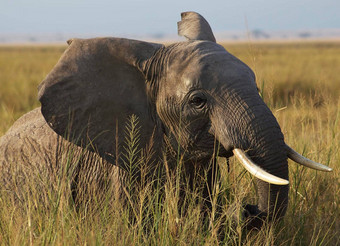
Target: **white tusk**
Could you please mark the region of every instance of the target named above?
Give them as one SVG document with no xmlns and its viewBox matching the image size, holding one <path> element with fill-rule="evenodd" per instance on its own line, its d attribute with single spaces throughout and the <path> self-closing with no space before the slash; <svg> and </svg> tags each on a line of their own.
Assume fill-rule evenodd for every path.
<svg viewBox="0 0 340 246">
<path fill-rule="evenodd" d="M 326 171 L 328 172 L 332 171 L 332 168 L 329 167 L 319 163 L 313 161 L 301 155 L 287 145 L 286 144 L 288 158 L 289 158 L 297 163 L 305 166 L 310 168 L 322 171 Z"/>
<path fill-rule="evenodd" d="M 252 161 L 249 157 L 243 150 L 236 148 L 232 150 L 234 154 L 241 163 L 245 168 L 248 171 L 253 175 L 258 178 L 264 181 L 272 184 L 281 185 L 288 185 L 289 181 L 285 179 L 280 178 L 269 173 L 264 170 L 253 162 Z"/>
</svg>

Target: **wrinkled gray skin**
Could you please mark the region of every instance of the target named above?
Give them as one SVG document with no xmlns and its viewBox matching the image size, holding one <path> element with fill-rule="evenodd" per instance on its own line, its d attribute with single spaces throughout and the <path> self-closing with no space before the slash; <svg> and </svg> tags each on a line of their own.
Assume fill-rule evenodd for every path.
<svg viewBox="0 0 340 246">
<path fill-rule="evenodd" d="M 161 157 L 165 146 L 177 151 L 179 143 L 180 150 L 184 157 L 185 165 L 189 179 L 193 179 L 194 168 L 201 167 L 206 168 L 214 154 L 215 140 L 221 145 L 218 156 L 231 157 L 233 148 L 240 148 L 246 151 L 252 160 L 268 172 L 284 179 L 288 179 L 287 155 L 283 135 L 275 118 L 258 94 L 254 74 L 250 68 L 217 44 L 208 23 L 198 14 L 192 12 L 182 13 L 182 21 L 178 23 L 180 35 L 185 36 L 188 40 L 167 46 L 134 40 L 115 38 L 75 39 L 68 42 L 69 46 L 57 64 L 39 87 L 39 97 L 42 107 L 33 111 L 22 117 L 0 141 L 0 153 L 3 163 L 19 160 L 43 171 L 55 158 L 56 142 L 59 136 L 73 136 L 73 142 L 79 146 L 86 146 L 90 139 L 94 150 L 105 160 L 116 165 L 89 167 L 84 164 L 81 169 L 86 177 L 103 172 L 118 173 L 117 169 L 124 168 L 115 158 L 117 140 L 115 134 L 118 129 L 118 142 L 122 142 L 125 122 L 132 113 L 138 116 L 142 127 L 141 146 L 146 146 L 152 137 L 155 144 L 155 158 Z M 283 186 L 272 185 L 257 179 L 258 207 L 247 205 L 245 215 L 283 216 L 286 210 L 288 198 L 288 185 Z M 259 221 L 254 220 L 255 227 Z M 168 158 L 172 158 L 169 150 Z"/>
</svg>

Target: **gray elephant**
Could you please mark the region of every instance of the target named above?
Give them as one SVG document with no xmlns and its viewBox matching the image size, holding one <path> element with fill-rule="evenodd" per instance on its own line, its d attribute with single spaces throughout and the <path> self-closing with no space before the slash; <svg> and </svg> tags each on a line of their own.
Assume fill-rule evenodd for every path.
<svg viewBox="0 0 340 246">
<path fill-rule="evenodd" d="M 138 115 L 141 128 L 140 145 L 147 146 L 153 141 L 154 159 L 163 159 L 164 153 L 171 164 L 176 165 L 179 152 L 184 164 L 185 174 L 189 180 L 195 179 L 195 169 L 207 170 L 212 175 L 208 165 L 211 159 L 217 156 L 228 158 L 235 155 L 249 172 L 256 177 L 259 200 L 258 205 L 245 205 L 245 215 L 255 218 L 257 216 L 270 219 L 274 216 L 284 216 L 287 207 L 289 186 L 287 158 L 315 169 L 328 171 L 332 169 L 302 157 L 285 144 L 283 134 L 274 116 L 258 94 L 254 73 L 248 66 L 232 55 L 216 42 L 210 26 L 202 16 L 193 12 L 184 12 L 178 25 L 179 35 L 186 37 L 186 41 L 172 44 L 168 46 L 147 42 L 118 38 L 73 39 L 68 41 L 69 46 L 56 65 L 39 87 L 39 98 L 42 108 L 36 109 L 19 119 L 0 141 L 0 149 L 2 173 L 6 173 L 10 162 L 20 162 L 27 167 L 34 168 L 48 176 L 53 172 L 53 166 L 58 155 L 58 147 L 62 137 L 70 139 L 80 149 L 85 147 L 94 153 L 90 158 L 95 161 L 87 162 L 88 156 L 81 167 L 73 171 L 74 175 L 81 178 L 76 179 L 76 186 L 90 178 L 102 183 L 105 176 L 115 177 L 116 187 L 120 186 L 119 175 L 126 167 L 117 158 L 117 151 L 124 138 L 124 123 L 130 115 Z"/>
</svg>

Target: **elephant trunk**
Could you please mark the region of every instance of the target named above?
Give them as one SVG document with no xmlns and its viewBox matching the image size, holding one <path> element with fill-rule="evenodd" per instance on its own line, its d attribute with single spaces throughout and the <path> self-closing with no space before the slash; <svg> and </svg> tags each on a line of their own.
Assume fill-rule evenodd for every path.
<svg viewBox="0 0 340 246">
<path fill-rule="evenodd" d="M 220 117 L 213 117 L 216 121 L 212 124 L 215 134 L 220 142 L 230 155 L 231 151 L 237 148 L 244 150 L 253 162 L 266 172 L 282 179 L 288 180 L 288 172 L 287 153 L 282 132 L 275 118 L 267 106 L 265 105 L 260 97 L 255 97 L 251 98 L 248 96 L 248 101 L 240 100 L 233 103 L 229 103 L 214 112 Z M 288 200 L 288 185 L 276 185 L 257 179 L 258 202 L 258 206 L 246 205 L 246 216 L 256 217 L 261 217 L 265 216 L 270 220 L 274 218 L 283 216 L 286 212 Z M 226 111 L 230 115 L 234 116 L 228 119 L 222 118 Z M 255 226 L 260 226 L 261 220 L 254 220 Z"/>
</svg>

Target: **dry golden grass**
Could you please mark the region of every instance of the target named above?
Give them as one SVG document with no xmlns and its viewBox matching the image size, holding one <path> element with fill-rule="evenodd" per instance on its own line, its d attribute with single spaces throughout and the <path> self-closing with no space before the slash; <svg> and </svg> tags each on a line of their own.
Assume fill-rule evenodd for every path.
<svg viewBox="0 0 340 246">
<path fill-rule="evenodd" d="M 334 171 L 330 173 L 323 173 L 307 169 L 290 162 L 290 193 L 289 208 L 283 222 L 275 226 L 264 227 L 260 232 L 247 232 L 242 229 L 242 223 L 237 226 L 225 226 L 226 236 L 222 241 L 228 245 L 340 245 L 340 238 L 340 77 L 337 73 L 340 67 L 340 43 L 330 42 L 267 43 L 225 44 L 226 48 L 254 69 L 260 89 L 265 101 L 269 105 L 280 124 L 288 144 L 309 158 L 332 167 Z M 46 188 L 51 205 L 48 209 L 37 202 L 40 192 L 28 198 L 28 205 L 21 210 L 4 195 L 0 193 L 0 245 L 38 245 L 42 244 L 71 245 L 97 244 L 102 245 L 216 245 L 218 241 L 217 233 L 221 222 L 219 218 L 212 215 L 208 217 L 208 221 L 203 221 L 199 213 L 199 206 L 195 202 L 195 194 L 187 194 L 187 213 L 182 218 L 178 213 L 177 205 L 178 195 L 176 180 L 169 179 L 163 187 L 163 203 L 158 203 L 159 191 L 151 191 L 149 186 L 141 187 L 135 198 L 135 204 L 124 205 L 110 197 L 107 204 L 99 210 L 85 210 L 76 211 L 71 201 L 61 198 L 70 194 L 69 187 L 61 185 L 59 190 L 50 190 Z M 65 47 L 0 47 L 0 137 L 19 116 L 40 105 L 36 99 L 37 86 L 55 64 Z M 256 196 L 250 176 L 232 159 L 231 170 L 228 174 L 221 159 L 223 181 L 216 192 L 221 197 L 226 197 L 225 210 L 239 206 L 242 201 L 255 202 Z M 131 217 L 136 219 L 131 223 Z"/>
<path fill-rule="evenodd" d="M 340 95 L 340 78 L 337 74 L 340 64 L 340 42 L 304 42 L 282 43 L 277 43 L 233 44 L 225 45 L 226 49 L 249 65 L 256 72 L 258 87 L 260 88 L 264 87 L 266 102 L 276 106 L 286 106 L 295 98 L 312 96 L 316 105 L 322 104 L 324 97 L 337 101 Z"/>
<path fill-rule="evenodd" d="M 35 47 L 25 46 L 20 47 L 14 46 L 0 46 L 0 117 L 1 121 L 0 126 L 0 135 L 3 135 L 8 128 L 12 125 L 17 118 L 34 108 L 39 106 L 39 103 L 37 99 L 37 86 L 44 78 L 57 62 L 65 47 L 52 47 L 48 46 L 44 47 L 33 46 Z"/>
</svg>

